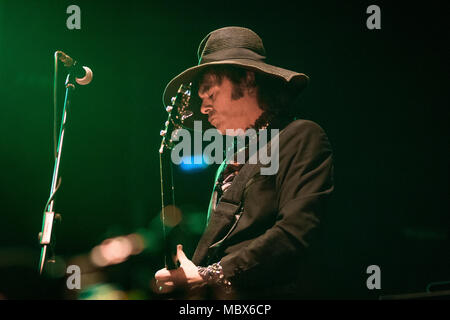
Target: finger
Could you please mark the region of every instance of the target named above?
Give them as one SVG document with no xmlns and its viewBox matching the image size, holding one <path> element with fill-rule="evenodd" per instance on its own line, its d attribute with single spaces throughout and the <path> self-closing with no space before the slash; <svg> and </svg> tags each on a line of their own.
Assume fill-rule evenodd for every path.
<svg viewBox="0 0 450 320">
<path fill-rule="evenodd" d="M 156 282 L 153 288 L 154 292 L 158 293 L 159 294 L 164 294 L 172 292 L 175 288 L 173 282 Z"/>
<path fill-rule="evenodd" d="M 183 249 L 183 247 L 180 243 L 178 246 L 177 244 L 177 258 L 180 263 L 180 264 L 184 262 L 188 261 L 188 259 L 182 249 Z"/>
<path fill-rule="evenodd" d="M 174 282 L 172 281 L 164 281 L 162 282 L 158 281 L 157 285 L 161 287 L 167 288 L 171 288 L 174 287 Z"/>
<path fill-rule="evenodd" d="M 154 278 L 159 281 L 164 281 L 169 279 L 173 276 L 172 275 L 171 271 L 168 270 L 164 268 L 156 272 Z"/>
</svg>

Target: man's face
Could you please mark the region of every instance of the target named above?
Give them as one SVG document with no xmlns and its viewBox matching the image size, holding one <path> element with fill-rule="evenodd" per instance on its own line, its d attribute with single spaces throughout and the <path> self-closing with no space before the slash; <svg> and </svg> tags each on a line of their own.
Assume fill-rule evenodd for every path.
<svg viewBox="0 0 450 320">
<path fill-rule="evenodd" d="M 262 112 L 258 105 L 255 92 L 251 92 L 244 88 L 243 96 L 237 99 L 232 99 L 233 88 L 233 84 L 225 75 L 220 82 L 220 79 L 212 73 L 206 73 L 200 81 L 198 95 L 202 99 L 201 112 L 208 115 L 208 120 L 221 134 L 225 134 L 227 129 L 240 129 L 245 130 L 252 126 Z"/>
</svg>

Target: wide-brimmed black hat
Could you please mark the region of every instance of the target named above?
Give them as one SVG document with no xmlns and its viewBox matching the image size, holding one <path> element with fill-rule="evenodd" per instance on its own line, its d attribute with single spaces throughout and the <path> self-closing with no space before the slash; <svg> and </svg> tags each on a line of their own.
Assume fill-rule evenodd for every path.
<svg viewBox="0 0 450 320">
<path fill-rule="evenodd" d="M 172 97 L 176 95 L 177 91 L 181 84 L 186 84 L 195 81 L 200 72 L 209 66 L 218 65 L 232 65 L 263 73 L 282 80 L 288 84 L 291 89 L 301 91 L 306 85 L 308 81 L 308 77 L 304 74 L 271 65 L 264 62 L 266 58 L 266 53 L 261 38 L 254 32 L 248 28 L 238 27 L 226 27 L 210 32 L 201 42 L 198 49 L 198 65 L 189 68 L 182 72 L 171 80 L 167 85 L 163 94 L 163 100 L 164 106 L 170 105 Z M 192 92 L 192 96 L 193 100 L 198 102 L 190 106 L 194 114 L 190 119 L 189 123 L 194 120 L 207 120 L 207 116 L 200 113 L 199 99 L 196 99 L 197 92 Z"/>
</svg>

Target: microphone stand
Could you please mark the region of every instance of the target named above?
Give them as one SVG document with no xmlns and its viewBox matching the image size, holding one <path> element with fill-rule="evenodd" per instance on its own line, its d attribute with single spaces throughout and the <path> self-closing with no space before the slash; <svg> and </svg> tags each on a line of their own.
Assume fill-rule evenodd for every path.
<svg viewBox="0 0 450 320">
<path fill-rule="evenodd" d="M 70 94 L 75 88 L 75 76 L 70 72 L 67 76 L 65 84 L 66 90 L 63 110 L 57 149 L 50 192 L 50 196 L 45 206 L 42 224 L 42 228 L 39 237 L 41 248 L 41 252 L 39 264 L 39 273 L 42 275 L 43 270 L 46 263 L 47 251 L 49 245 L 52 249 L 52 255 L 54 255 L 53 248 L 54 250 L 55 239 L 51 237 L 55 220 L 60 220 L 60 215 L 55 213 L 53 210 L 54 204 L 54 196 L 60 184 L 60 178 L 58 179 L 59 168 L 64 137 L 65 127 L 67 116 L 67 110 L 70 105 Z"/>
</svg>

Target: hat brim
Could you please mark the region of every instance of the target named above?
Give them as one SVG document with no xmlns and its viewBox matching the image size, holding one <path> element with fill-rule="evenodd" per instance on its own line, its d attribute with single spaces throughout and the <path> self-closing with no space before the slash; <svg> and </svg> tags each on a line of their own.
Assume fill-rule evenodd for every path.
<svg viewBox="0 0 450 320">
<path fill-rule="evenodd" d="M 163 94 L 163 100 L 164 108 L 171 104 L 171 98 L 175 96 L 181 84 L 186 84 L 194 81 L 198 74 L 206 68 L 213 65 L 232 65 L 239 66 L 251 70 L 264 73 L 270 76 L 282 79 L 289 84 L 292 88 L 300 93 L 306 86 L 309 80 L 308 76 L 302 73 L 298 73 L 293 71 L 267 64 L 261 61 L 246 59 L 234 59 L 230 60 L 224 60 L 205 63 L 187 69 L 172 79 L 167 85 Z M 192 108 L 194 113 L 184 124 L 185 128 L 193 129 L 193 121 L 198 120 L 202 121 L 203 129 L 210 128 L 211 126 L 208 121 L 207 115 L 202 114 L 199 109 Z M 196 99 L 197 92 L 192 92 L 192 96 L 191 99 Z"/>
</svg>

